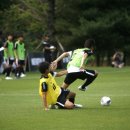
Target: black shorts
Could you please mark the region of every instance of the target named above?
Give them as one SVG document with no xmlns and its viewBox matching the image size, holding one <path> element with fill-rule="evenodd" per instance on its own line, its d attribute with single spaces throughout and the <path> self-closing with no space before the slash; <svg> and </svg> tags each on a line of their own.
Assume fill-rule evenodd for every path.
<svg viewBox="0 0 130 130">
<path fill-rule="evenodd" d="M 25 65 L 25 60 L 18 60 L 18 65 Z"/>
<path fill-rule="evenodd" d="M 84 70 L 86 71 L 75 72 L 69 73 L 67 74 L 65 79 L 64 82 L 69 85 L 69 84 L 73 83 L 76 79 L 80 79 L 83 80 L 87 79 L 87 78 L 92 76 L 93 78 L 95 75 L 95 71 L 93 70 Z"/>
<path fill-rule="evenodd" d="M 67 97 L 70 92 L 69 90 L 64 90 L 62 87 L 61 89 L 61 93 L 58 98 L 57 101 L 57 103 L 56 103 L 60 108 L 64 108 L 65 103 L 67 99 Z"/>
<path fill-rule="evenodd" d="M 9 58 L 9 65 L 13 65 L 14 62 L 15 61 Z"/>
</svg>

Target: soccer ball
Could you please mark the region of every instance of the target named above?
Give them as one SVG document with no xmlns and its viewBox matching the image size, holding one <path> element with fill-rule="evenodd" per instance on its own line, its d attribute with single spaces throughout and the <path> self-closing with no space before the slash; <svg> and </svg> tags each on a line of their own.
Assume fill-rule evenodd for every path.
<svg viewBox="0 0 130 130">
<path fill-rule="evenodd" d="M 102 97 L 100 102 L 102 106 L 109 106 L 111 104 L 111 100 L 110 97 L 104 96 Z"/>
</svg>

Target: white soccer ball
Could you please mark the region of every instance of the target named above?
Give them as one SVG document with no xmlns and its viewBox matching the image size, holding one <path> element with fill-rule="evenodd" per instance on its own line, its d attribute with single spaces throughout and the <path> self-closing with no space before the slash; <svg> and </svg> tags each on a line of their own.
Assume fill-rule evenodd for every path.
<svg viewBox="0 0 130 130">
<path fill-rule="evenodd" d="M 104 96 L 102 97 L 100 102 L 102 106 L 109 106 L 111 104 L 111 100 L 110 97 Z"/>
</svg>

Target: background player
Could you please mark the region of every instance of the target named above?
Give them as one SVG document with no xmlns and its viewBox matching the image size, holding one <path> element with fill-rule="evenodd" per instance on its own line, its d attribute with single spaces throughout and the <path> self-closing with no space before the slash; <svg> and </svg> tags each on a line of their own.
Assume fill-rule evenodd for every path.
<svg viewBox="0 0 130 130">
<path fill-rule="evenodd" d="M 69 88 L 67 87 L 77 79 L 79 79 L 86 80 L 84 84 L 83 85 L 79 87 L 79 90 L 85 91 L 90 83 L 92 83 L 97 76 L 99 74 L 94 70 L 88 70 L 87 67 L 88 60 L 90 59 L 91 55 L 93 55 L 94 46 L 95 42 L 93 39 L 89 39 L 85 41 L 84 48 L 80 49 L 77 49 L 73 51 L 75 52 L 70 51 L 72 52 L 65 52 L 60 56 L 52 63 L 56 66 L 57 66 L 57 64 L 60 60 L 64 58 L 64 57 L 71 56 L 71 59 L 67 66 L 67 68 L 68 74 L 67 74 L 63 84 L 62 86 L 64 89 Z"/>
<path fill-rule="evenodd" d="M 17 42 L 16 40 L 14 51 L 15 49 L 14 53 L 15 51 L 16 64 L 17 66 L 15 74 L 16 77 L 25 77 L 26 75 L 24 73 L 25 57 L 25 45 L 23 40 L 24 40 L 22 35 L 20 36 L 19 37 Z"/>
<path fill-rule="evenodd" d="M 8 61 L 9 63 L 5 70 L 6 76 L 5 80 L 6 78 L 6 80 L 10 80 L 14 78 L 10 77 L 11 69 L 12 71 L 12 66 L 14 62 L 14 48 L 13 37 L 10 33 L 10 35 L 8 35 L 7 41 L 6 41 L 4 46 L 5 50 L 4 54 L 5 53 L 6 56 L 7 54 Z"/>
</svg>

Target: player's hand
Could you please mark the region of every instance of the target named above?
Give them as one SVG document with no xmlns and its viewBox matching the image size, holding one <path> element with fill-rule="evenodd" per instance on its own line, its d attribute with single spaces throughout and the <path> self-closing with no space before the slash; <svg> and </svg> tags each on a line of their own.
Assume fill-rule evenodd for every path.
<svg viewBox="0 0 130 130">
<path fill-rule="evenodd" d="M 55 71 L 57 69 L 57 65 L 53 63 L 51 63 L 50 67 L 51 71 Z"/>
<path fill-rule="evenodd" d="M 52 62 L 52 66 L 54 70 L 57 69 L 57 61 L 56 60 Z"/>
<path fill-rule="evenodd" d="M 48 108 L 43 109 L 46 111 L 51 110 Z"/>
<path fill-rule="evenodd" d="M 85 70 L 83 66 L 81 66 L 80 69 L 80 71 L 84 71 Z"/>
</svg>

